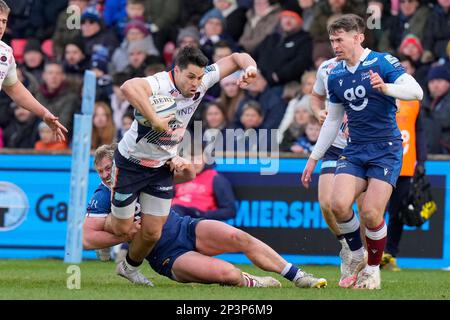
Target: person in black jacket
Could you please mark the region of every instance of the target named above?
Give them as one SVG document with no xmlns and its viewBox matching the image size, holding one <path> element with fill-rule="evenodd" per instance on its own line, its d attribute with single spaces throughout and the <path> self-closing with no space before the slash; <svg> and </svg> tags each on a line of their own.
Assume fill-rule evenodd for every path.
<svg viewBox="0 0 450 320">
<path fill-rule="evenodd" d="M 32 113 L 26 109 L 18 106 L 16 106 L 14 110 L 14 117 L 7 127 L 5 129 L 3 133 L 4 145 L 5 148 L 34 148 L 35 143 L 39 138 L 38 127 L 40 120 Z"/>
<path fill-rule="evenodd" d="M 275 32 L 268 36 L 255 50 L 254 57 L 262 74 L 269 84 L 269 86 L 282 85 L 288 82 L 297 80 L 302 76 L 303 72 L 313 66 L 312 57 L 313 44 L 309 33 L 302 30 L 302 18 L 298 12 L 291 10 L 282 10 L 280 22 L 282 33 Z"/>
</svg>

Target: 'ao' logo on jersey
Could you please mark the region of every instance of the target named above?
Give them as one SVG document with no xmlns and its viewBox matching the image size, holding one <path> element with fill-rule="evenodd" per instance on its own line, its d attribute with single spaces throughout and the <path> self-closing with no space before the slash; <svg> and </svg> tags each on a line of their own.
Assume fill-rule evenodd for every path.
<svg viewBox="0 0 450 320">
<path fill-rule="evenodd" d="M 366 89 L 361 85 L 360 85 L 355 88 L 350 88 L 346 90 L 345 89 L 344 95 L 345 99 L 350 102 L 349 105 L 352 109 L 356 111 L 360 111 L 364 109 L 367 106 L 368 102 L 368 98 L 365 98 L 366 94 Z M 363 99 L 364 97 L 364 99 L 360 105 L 355 105 L 351 102 L 358 99 Z"/>
<path fill-rule="evenodd" d="M 25 219 L 29 209 L 28 199 L 26 195 L 23 190 L 14 184 L 6 182 L 0 182 L 0 231 L 6 231 L 14 229 L 18 227 Z"/>
</svg>

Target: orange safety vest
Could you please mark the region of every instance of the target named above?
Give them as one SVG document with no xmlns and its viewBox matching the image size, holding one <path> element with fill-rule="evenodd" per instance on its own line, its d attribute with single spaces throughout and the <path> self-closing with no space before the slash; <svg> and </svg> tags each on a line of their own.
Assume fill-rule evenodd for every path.
<svg viewBox="0 0 450 320">
<path fill-rule="evenodd" d="M 416 137 L 415 126 L 416 122 L 420 109 L 420 104 L 418 100 L 413 101 L 409 101 L 397 100 L 397 106 L 399 110 L 396 115 L 396 120 L 402 135 L 403 143 L 403 162 L 400 174 L 400 176 L 413 176 L 417 159 L 416 152 Z"/>
</svg>

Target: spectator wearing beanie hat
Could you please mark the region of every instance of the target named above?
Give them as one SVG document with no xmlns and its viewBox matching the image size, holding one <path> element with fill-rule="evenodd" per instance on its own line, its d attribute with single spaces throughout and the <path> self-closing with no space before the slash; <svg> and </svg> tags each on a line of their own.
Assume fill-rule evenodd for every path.
<svg viewBox="0 0 450 320">
<path fill-rule="evenodd" d="M 76 92 L 80 92 L 81 86 L 83 81 L 84 73 L 89 67 L 89 60 L 86 56 L 84 52 L 84 44 L 81 38 L 76 38 L 72 39 L 67 41 L 69 42 L 65 45 L 64 51 L 63 62 L 62 62 L 66 76 L 66 80 L 69 86 L 75 90 Z"/>
<path fill-rule="evenodd" d="M 129 44 L 127 52 L 128 54 L 127 60 L 128 64 L 124 71 L 129 78 L 140 77 L 145 77 L 145 68 L 149 65 L 155 63 L 162 62 L 161 58 L 158 56 L 148 54 L 149 50 L 149 43 L 145 39 L 141 40 L 134 41 Z"/>
<path fill-rule="evenodd" d="M 45 56 L 41 48 L 41 42 L 37 39 L 29 39 L 26 44 L 24 51 L 24 61 L 23 63 L 26 71 L 30 73 L 40 82 L 42 78 L 42 74 L 45 62 Z"/>
<path fill-rule="evenodd" d="M 177 48 L 180 49 L 184 48 L 185 46 L 189 46 L 197 48 L 199 48 L 200 44 L 199 43 L 200 38 L 200 34 L 198 30 L 195 26 L 191 26 L 183 28 L 179 32 L 177 38 Z"/>
<path fill-rule="evenodd" d="M 408 34 L 403 40 L 400 46 L 398 51 L 400 57 L 404 56 L 410 58 L 413 63 L 413 66 L 415 69 L 414 77 L 423 88 L 426 88 L 427 84 L 427 74 L 430 67 L 429 63 L 426 64 L 422 63 L 422 56 L 424 51 L 420 39 L 412 34 Z"/>
<path fill-rule="evenodd" d="M 399 53 L 409 57 L 414 61 L 418 61 L 420 60 L 423 53 L 423 49 L 422 44 L 419 38 L 412 34 L 408 34 L 403 40 L 400 45 L 399 49 Z"/>
<path fill-rule="evenodd" d="M 96 101 L 98 100 L 105 101 L 109 102 L 110 97 L 113 92 L 112 85 L 112 78 L 108 72 L 108 63 L 107 48 L 101 47 L 96 47 L 96 52 L 92 55 L 90 64 L 90 68 L 95 74 L 97 79 L 96 96 Z"/>
<path fill-rule="evenodd" d="M 98 10 L 94 7 L 88 7 L 81 16 L 81 31 L 84 43 L 86 49 L 85 52 L 87 56 L 91 56 L 93 53 L 93 47 L 96 45 L 101 45 L 107 48 L 110 56 L 116 47 L 118 47 L 119 43 L 114 31 L 104 28 L 102 19 L 100 14 Z"/>
<path fill-rule="evenodd" d="M 207 58 L 212 62 L 213 55 L 214 45 L 218 42 L 223 40 L 229 43 L 235 52 L 237 47 L 232 38 L 226 33 L 224 29 L 224 25 L 225 21 L 220 11 L 216 9 L 211 9 L 204 15 L 200 21 L 199 26 L 201 31 L 200 44 L 200 48 Z"/>
<path fill-rule="evenodd" d="M 424 129 L 429 141 L 428 150 L 429 153 L 439 153 L 450 154 L 450 74 L 448 66 L 444 65 L 432 66 L 428 73 L 428 88 L 429 94 L 423 102 L 424 118 Z"/>
<path fill-rule="evenodd" d="M 136 18 L 128 22 L 125 27 L 125 37 L 120 45 L 114 52 L 112 57 L 112 61 L 111 65 L 112 73 L 121 72 L 125 70 L 128 65 L 128 49 L 131 43 L 137 41 L 143 40 L 147 43 L 146 50 L 146 54 L 150 56 L 159 56 L 160 54 L 156 48 L 152 35 L 147 26 L 145 22 L 142 18 Z"/>
</svg>

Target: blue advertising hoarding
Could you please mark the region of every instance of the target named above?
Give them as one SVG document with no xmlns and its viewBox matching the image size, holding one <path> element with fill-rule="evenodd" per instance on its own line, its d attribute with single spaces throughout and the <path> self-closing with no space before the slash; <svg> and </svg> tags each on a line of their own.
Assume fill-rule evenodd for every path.
<svg viewBox="0 0 450 320">
<path fill-rule="evenodd" d="M 313 178 L 312 188 L 306 190 L 300 186 L 300 171 L 305 165 L 305 159 L 280 159 L 277 165 L 277 173 L 273 175 L 261 175 L 261 164 L 221 164 L 216 167 L 231 181 L 237 197 L 237 216 L 227 222 L 248 232 L 264 241 L 292 262 L 302 264 L 338 264 L 338 243 L 329 231 L 320 213 L 320 208 L 317 199 L 317 174 Z M 63 258 L 66 233 L 69 196 L 71 157 L 66 155 L 0 155 L 0 258 Z M 399 263 L 402 267 L 439 268 L 450 266 L 450 210 L 447 206 L 450 202 L 450 161 L 428 161 L 426 168 L 438 209 L 432 219 L 420 228 L 406 228 L 400 249 Z M 92 158 L 89 173 L 88 200 L 100 182 L 93 168 Z M 250 262 L 241 254 L 231 254 L 221 256 L 231 262 L 242 263 Z M 94 258 L 96 254 L 92 251 L 83 251 L 83 258 Z"/>
</svg>

